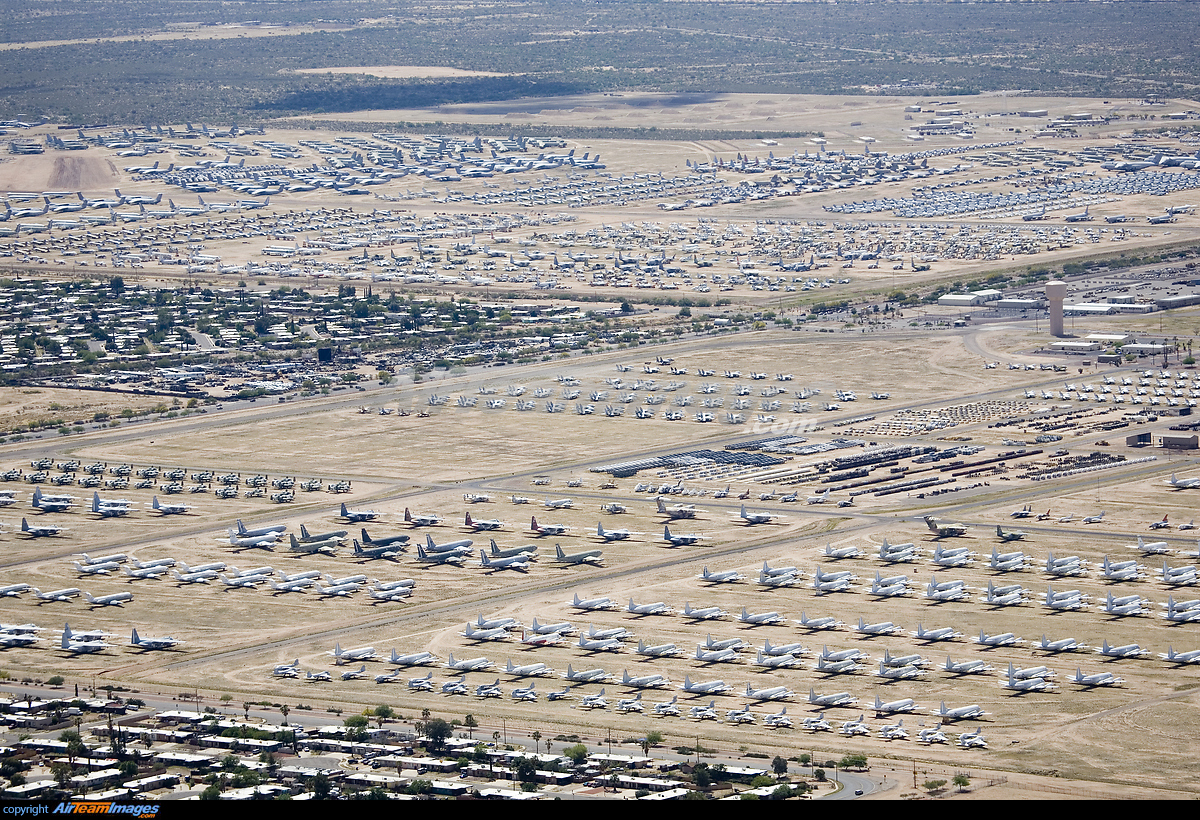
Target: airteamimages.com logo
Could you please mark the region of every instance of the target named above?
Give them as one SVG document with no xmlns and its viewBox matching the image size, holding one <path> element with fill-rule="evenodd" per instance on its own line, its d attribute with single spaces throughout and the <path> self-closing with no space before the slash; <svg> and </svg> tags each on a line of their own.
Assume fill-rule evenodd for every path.
<svg viewBox="0 0 1200 820">
<path fill-rule="evenodd" d="M 153 803 L 120 803 L 100 801 L 68 801 L 59 803 L 47 813 L 62 814 L 93 814 L 124 815 L 143 818 L 156 818 L 159 811 L 158 805 Z M 48 806 L 41 806 L 42 811 L 46 812 Z"/>
</svg>

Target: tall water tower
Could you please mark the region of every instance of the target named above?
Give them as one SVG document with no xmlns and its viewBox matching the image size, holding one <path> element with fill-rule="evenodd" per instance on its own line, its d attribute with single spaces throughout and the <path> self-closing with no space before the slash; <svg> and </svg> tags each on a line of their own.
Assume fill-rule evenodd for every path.
<svg viewBox="0 0 1200 820">
<path fill-rule="evenodd" d="M 1048 309 L 1051 335 L 1060 338 L 1065 336 L 1064 330 L 1063 309 L 1067 286 L 1063 281 L 1051 280 L 1045 285 L 1045 292 L 1049 305 Z"/>
</svg>

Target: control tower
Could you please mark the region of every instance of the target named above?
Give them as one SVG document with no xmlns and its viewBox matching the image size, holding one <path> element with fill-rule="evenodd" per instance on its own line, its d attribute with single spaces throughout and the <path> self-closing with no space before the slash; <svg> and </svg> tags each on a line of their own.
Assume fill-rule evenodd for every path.
<svg viewBox="0 0 1200 820">
<path fill-rule="evenodd" d="M 1050 332 L 1053 337 L 1061 338 L 1065 336 L 1064 330 L 1063 309 L 1067 286 L 1063 281 L 1051 280 L 1045 285 L 1045 293 L 1049 304 L 1048 309 L 1049 314 Z"/>
</svg>

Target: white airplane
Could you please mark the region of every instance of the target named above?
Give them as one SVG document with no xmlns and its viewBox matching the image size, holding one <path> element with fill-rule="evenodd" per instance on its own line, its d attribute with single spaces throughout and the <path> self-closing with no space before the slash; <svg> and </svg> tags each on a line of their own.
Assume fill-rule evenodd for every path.
<svg viewBox="0 0 1200 820">
<path fill-rule="evenodd" d="M 802 728 L 809 731 L 832 731 L 832 727 L 825 718 L 825 713 L 821 712 L 816 716 L 805 717 L 802 722 Z M 850 702 L 844 705 L 849 705 L 857 700 L 852 698 Z M 811 688 L 810 690 L 810 702 L 812 702 Z M 837 706 L 843 704 L 833 704 Z M 848 696 L 848 693 L 841 693 L 844 694 Z"/>
<path fill-rule="evenodd" d="M 1105 512 L 1103 511 L 1097 515 L 1084 517 L 1082 520 L 1082 524 L 1102 523 Z"/>
<path fill-rule="evenodd" d="M 873 674 L 878 677 L 890 680 L 905 680 L 917 678 L 925 672 L 915 665 L 889 666 L 881 660 L 878 671 Z"/>
<path fill-rule="evenodd" d="M 827 630 L 836 629 L 846 625 L 844 623 L 830 616 L 827 616 L 809 619 L 804 611 L 802 611 L 801 619 L 797 622 L 799 626 L 808 630 L 813 631 Z"/>
<path fill-rule="evenodd" d="M 654 704 L 654 708 L 652 714 L 656 716 L 679 716 L 679 711 L 677 705 L 678 695 L 672 697 L 670 701 Z"/>
<path fill-rule="evenodd" d="M 880 737 L 885 740 L 908 739 L 909 735 L 903 724 L 903 718 L 895 724 L 890 724 L 880 727 Z"/>
<path fill-rule="evenodd" d="M 464 631 L 460 635 L 470 640 L 477 641 L 494 641 L 507 640 L 512 638 L 512 634 L 508 632 L 506 628 L 500 627 L 489 629 L 476 629 L 473 625 L 468 622 Z"/>
<path fill-rule="evenodd" d="M 745 704 L 741 709 L 736 708 L 726 711 L 726 721 L 733 724 L 752 723 L 756 722 L 754 716 L 749 707 L 749 704 Z"/>
<path fill-rule="evenodd" d="M 597 529 L 597 536 L 606 541 L 624 540 L 630 538 L 632 534 L 629 530 L 625 529 L 609 530 L 605 530 L 601 522 L 598 522 Z"/>
<path fill-rule="evenodd" d="M 864 724 L 865 714 L 856 719 L 851 720 L 843 723 L 838 730 L 840 734 L 849 736 L 866 735 L 870 734 L 868 727 Z"/>
<path fill-rule="evenodd" d="M 475 503 L 490 503 L 491 500 L 489 495 L 466 493 L 463 497 L 465 502 L 474 504 Z"/>
<path fill-rule="evenodd" d="M 424 527 L 435 526 L 441 524 L 443 520 L 441 517 L 435 514 L 412 514 L 406 506 L 404 517 L 404 521 L 415 527 Z"/>
<path fill-rule="evenodd" d="M 1181 653 L 1176 653 L 1170 645 L 1166 653 L 1159 653 L 1159 657 L 1165 661 L 1177 664 L 1187 664 L 1200 663 L 1200 650 L 1194 650 Z"/>
<path fill-rule="evenodd" d="M 754 613 L 756 614 L 748 613 L 747 609 L 743 606 L 742 613 L 737 617 L 739 622 L 751 625 L 772 625 L 784 622 L 784 618 L 776 612 Z"/>
<path fill-rule="evenodd" d="M 229 528 L 228 533 L 228 542 L 230 546 L 242 548 L 261 548 L 270 549 L 282 536 L 282 532 L 272 531 L 267 533 L 255 535 L 241 535 Z"/>
<path fill-rule="evenodd" d="M 529 630 L 536 635 L 558 635 L 574 633 L 576 631 L 573 625 L 568 622 L 562 622 L 551 624 L 540 624 L 535 616 L 530 626 Z"/>
<path fill-rule="evenodd" d="M 683 654 L 683 650 L 679 649 L 674 643 L 649 646 L 645 645 L 643 641 L 639 641 L 637 650 L 637 654 L 649 657 L 663 657 L 678 656 Z"/>
<path fill-rule="evenodd" d="M 34 589 L 27 583 L 16 584 L 0 587 L 0 597 L 19 597 L 21 593 Z"/>
<path fill-rule="evenodd" d="M 606 512 L 612 514 L 622 514 L 627 512 L 627 508 L 623 505 L 618 503 L 613 502 L 602 505 L 600 508 L 602 512 Z"/>
<path fill-rule="evenodd" d="M 855 631 L 869 635 L 884 635 L 898 633 L 904 630 L 890 622 L 882 622 L 871 624 L 866 624 L 860 615 L 858 626 Z"/>
<path fill-rule="evenodd" d="M 535 684 L 531 683 L 528 687 L 518 687 L 513 689 L 511 694 L 515 701 L 524 702 L 536 702 L 538 699 L 535 689 Z"/>
<path fill-rule="evenodd" d="M 938 710 L 931 710 L 931 714 L 940 718 L 944 721 L 949 720 L 960 720 L 979 719 L 987 714 L 979 705 L 973 705 L 951 708 L 947 708 L 945 701 L 942 701 Z"/>
<path fill-rule="evenodd" d="M 340 643 L 335 643 L 335 649 L 328 653 L 334 658 L 336 663 L 340 665 L 346 661 L 359 661 L 372 660 L 377 657 L 377 651 L 372 647 L 361 647 L 353 649 L 344 650 L 340 648 Z"/>
<path fill-rule="evenodd" d="M 465 515 L 464 526 L 474 529 L 476 531 L 491 531 L 500 529 L 505 525 L 497 519 L 485 520 L 474 520 L 468 511 Z"/>
<path fill-rule="evenodd" d="M 956 631 L 951 627 L 937 628 L 930 630 L 926 630 L 920 622 L 916 631 L 910 633 L 915 639 L 927 642 L 933 642 L 957 639 L 963 637 L 962 633 Z"/>
<path fill-rule="evenodd" d="M 1088 688 L 1100 686 L 1114 686 L 1124 683 L 1123 679 L 1115 676 L 1112 672 L 1104 672 L 1087 675 L 1082 674 L 1081 668 L 1077 667 L 1077 671 L 1075 675 L 1066 679 L 1069 682 Z"/>
<path fill-rule="evenodd" d="M 1195 489 L 1200 488 L 1200 478 L 1177 479 L 1174 473 L 1172 473 L 1169 481 L 1169 485 L 1177 489 Z"/>
<path fill-rule="evenodd" d="M 1050 690 L 1051 686 L 1049 681 L 1040 677 L 1034 677 L 1022 679 L 1015 678 L 1010 675 L 1006 680 L 1001 681 L 1000 687 L 1021 693 L 1028 692 L 1038 692 Z"/>
<path fill-rule="evenodd" d="M 1104 613 L 1119 616 L 1134 616 L 1148 614 L 1149 611 L 1145 608 L 1146 599 L 1138 595 L 1124 596 L 1115 599 L 1110 591 L 1107 595 Z"/>
<path fill-rule="evenodd" d="M 699 705 L 691 707 L 688 717 L 697 720 L 717 720 L 718 716 L 714 700 L 706 706 Z"/>
<path fill-rule="evenodd" d="M 403 655 L 399 655 L 393 647 L 388 663 L 403 667 L 421 665 L 425 665 L 437 661 L 436 656 L 426 651 Z"/>
<path fill-rule="evenodd" d="M 510 659 L 507 667 L 503 670 L 513 677 L 540 677 L 546 675 L 553 675 L 555 671 L 545 664 L 527 664 L 523 666 L 514 666 Z"/>
<path fill-rule="evenodd" d="M 498 679 L 492 684 L 481 684 L 476 687 L 475 696 L 484 699 L 491 698 L 499 698 L 503 696 L 503 692 L 499 685 Z"/>
<path fill-rule="evenodd" d="M 989 580 L 985 602 L 991 606 L 998 607 L 1019 605 L 1025 602 L 1025 595 L 1027 591 L 1020 584 L 997 587 Z"/>
<path fill-rule="evenodd" d="M 595 624 L 590 624 L 585 634 L 587 638 L 601 640 L 615 639 L 622 640 L 634 637 L 626 628 L 622 627 L 600 630 L 596 629 Z"/>
<path fill-rule="evenodd" d="M 468 691 L 468 687 L 465 683 L 465 674 L 459 676 L 459 678 L 448 681 L 442 684 L 441 689 L 441 694 L 456 695 L 466 695 Z"/>
<path fill-rule="evenodd" d="M 1120 658 L 1130 658 L 1148 654 L 1148 651 L 1143 649 L 1138 644 L 1132 644 L 1120 646 L 1109 646 L 1106 639 L 1104 640 L 1102 646 L 1093 650 L 1107 657 Z"/>
<path fill-rule="evenodd" d="M 727 617 L 729 613 L 717 607 L 710 607 L 698 609 L 691 609 L 690 602 L 686 602 L 684 608 L 680 614 L 685 618 L 693 620 L 712 620 Z"/>
<path fill-rule="evenodd" d="M 747 525 L 752 525 L 769 523 L 779 518 L 780 516 L 763 512 L 748 513 L 743 503 L 740 509 L 739 519 L 745 521 Z"/>
<path fill-rule="evenodd" d="M 1144 577 L 1143 568 L 1136 560 L 1118 561 L 1111 561 L 1106 554 L 1102 562 L 1100 577 L 1107 581 L 1128 581 L 1137 580 Z"/>
<path fill-rule="evenodd" d="M 638 693 L 634 698 L 622 699 L 618 700 L 615 708 L 617 712 L 627 713 L 632 712 L 644 713 L 644 706 L 641 700 L 641 693 Z"/>
<path fill-rule="evenodd" d="M 132 631 L 130 643 L 132 647 L 148 650 L 162 650 L 171 649 L 184 642 L 169 636 L 161 637 L 140 637 L 135 627 Z"/>
<path fill-rule="evenodd" d="M 756 658 L 752 665 L 770 669 L 802 668 L 802 663 L 801 659 L 790 653 L 781 653 L 775 652 L 768 654 L 763 650 L 759 650 L 756 655 Z M 766 644 L 770 647 L 769 640 Z"/>
<path fill-rule="evenodd" d="M 612 610 L 619 609 L 619 604 L 611 599 L 606 597 L 591 599 L 580 599 L 576 592 L 572 602 L 566 604 L 576 609 L 587 611 L 600 610 Z"/>
<path fill-rule="evenodd" d="M 591 683 L 607 681 L 613 676 L 599 668 L 575 672 L 572 665 L 568 663 L 568 671 L 561 676 L 566 680 L 578 683 Z"/>
<path fill-rule="evenodd" d="M 708 694 L 712 695 L 719 694 L 723 694 L 733 690 L 722 680 L 716 680 L 705 682 L 699 682 L 695 683 L 691 682 L 689 675 L 685 675 L 685 680 L 681 688 L 685 693 L 694 694 Z"/>
<path fill-rule="evenodd" d="M 544 499 L 544 506 L 549 509 L 571 509 L 573 506 L 573 500 L 569 498 L 553 499 Z"/>
<path fill-rule="evenodd" d="M 1138 536 L 1138 544 L 1125 546 L 1130 549 L 1136 549 L 1145 554 L 1166 554 L 1172 551 L 1169 547 L 1168 543 L 1164 541 L 1145 543 L 1141 536 Z"/>
<path fill-rule="evenodd" d="M 425 677 L 412 678 L 407 681 L 407 689 L 417 691 L 433 691 L 433 685 L 432 679 L 433 675 L 431 670 Z"/>
<path fill-rule="evenodd" d="M 641 616 L 652 615 L 669 615 L 675 612 L 663 602 L 658 602 L 646 604 L 636 604 L 631 597 L 626 611 L 632 614 Z"/>
<path fill-rule="evenodd" d="M 43 592 L 34 586 L 29 589 L 40 602 L 69 602 L 71 599 L 80 595 L 82 591 L 78 588 L 66 588 L 47 592 Z"/>
<path fill-rule="evenodd" d="M 1051 641 L 1043 634 L 1038 645 L 1033 648 L 1047 652 L 1054 653 L 1069 651 L 1078 651 L 1088 648 L 1081 644 L 1074 638 L 1068 638 Z"/>
<path fill-rule="evenodd" d="M 960 675 L 983 673 L 991 670 L 992 666 L 981 660 L 976 660 L 957 662 L 953 662 L 949 654 L 943 669 L 951 674 Z"/>
<path fill-rule="evenodd" d="M 619 652 L 623 650 L 623 644 L 621 640 L 616 638 L 598 639 L 589 638 L 581 634 L 577 646 L 587 652 L 591 653 L 604 651 L 613 652 Z"/>
<path fill-rule="evenodd" d="M 660 674 L 653 674 L 642 676 L 633 677 L 629 675 L 627 668 L 623 673 L 622 684 L 630 687 L 642 689 L 649 688 L 660 688 L 671 686 L 669 679 Z"/>
<path fill-rule="evenodd" d="M 743 576 L 735 570 L 720 571 L 714 573 L 709 571 L 706 565 L 704 567 L 702 573 L 698 578 L 706 582 L 715 584 L 724 583 L 731 583 L 743 580 Z"/>
<path fill-rule="evenodd" d="M 945 734 L 941 730 L 941 725 L 940 723 L 933 727 L 920 730 L 918 736 L 918 742 L 925 744 L 943 743 L 947 743 L 948 739 Z"/>
<path fill-rule="evenodd" d="M 963 733 L 959 735 L 956 741 L 957 745 L 963 748 L 987 748 L 987 744 L 986 740 L 981 734 L 981 729 L 977 729 L 972 732 Z"/>
<path fill-rule="evenodd" d="M 163 515 L 184 514 L 188 513 L 193 508 L 189 505 L 178 503 L 160 503 L 155 495 L 152 500 L 152 509 Z"/>
<path fill-rule="evenodd" d="M 133 596 L 131 592 L 122 592 L 96 597 L 91 596 L 90 594 L 85 592 L 84 597 L 92 607 L 101 606 L 120 606 L 124 603 L 132 600 Z"/>
<path fill-rule="evenodd" d="M 587 695 L 583 697 L 580 704 L 582 708 L 591 709 L 607 709 L 608 703 L 605 697 L 605 690 L 603 687 L 598 694 Z"/>
<path fill-rule="evenodd" d="M 751 700 L 758 701 L 785 700 L 794 697 L 794 693 L 784 686 L 771 687 L 760 689 L 755 689 L 747 682 L 746 691 L 746 697 Z"/>
<path fill-rule="evenodd" d="M 1046 679 L 1056 676 L 1053 671 L 1044 666 L 1040 666 L 1021 668 L 1016 668 L 1010 661 L 1007 671 L 1007 675 L 1010 679 L 1019 680 L 1024 680 L 1034 678 L 1042 678 Z"/>
<path fill-rule="evenodd" d="M 588 550 L 575 553 L 564 553 L 560 544 L 556 544 L 556 555 L 555 560 L 559 563 L 571 565 L 589 564 L 594 565 L 601 565 L 603 560 L 603 552 L 600 550 Z"/>
<path fill-rule="evenodd" d="M 785 706 L 779 713 L 764 715 L 763 725 L 768 728 L 792 728 L 793 724 L 792 720 L 787 714 L 787 710 Z"/>
<path fill-rule="evenodd" d="M 484 657 L 470 659 L 456 660 L 451 652 L 446 663 L 446 668 L 460 672 L 464 672 L 481 671 L 493 667 L 494 663 Z"/>
<path fill-rule="evenodd" d="M 856 558 L 862 556 L 862 551 L 857 547 L 848 547 L 834 548 L 828 543 L 820 555 L 833 559 Z"/>
<path fill-rule="evenodd" d="M 984 646 L 994 647 L 1003 646 L 1012 646 L 1020 643 L 1024 643 L 1024 639 L 1019 639 L 1011 632 L 988 635 L 981 629 L 979 637 L 973 641 Z"/>
<path fill-rule="evenodd" d="M 756 584 L 769 587 L 789 587 L 797 585 L 801 580 L 798 575 L 788 574 L 783 574 L 771 575 L 761 571 L 755 581 Z"/>
<path fill-rule="evenodd" d="M 298 553 L 307 554 L 326 553 L 331 555 L 335 554 L 341 542 L 340 539 L 334 538 L 321 541 L 316 541 L 300 542 L 294 534 L 289 534 L 289 551 Z"/>
<path fill-rule="evenodd" d="M 806 497 L 806 503 L 811 505 L 816 504 L 824 504 L 829 498 L 831 489 L 826 489 L 824 493 L 823 493 Z"/>
</svg>

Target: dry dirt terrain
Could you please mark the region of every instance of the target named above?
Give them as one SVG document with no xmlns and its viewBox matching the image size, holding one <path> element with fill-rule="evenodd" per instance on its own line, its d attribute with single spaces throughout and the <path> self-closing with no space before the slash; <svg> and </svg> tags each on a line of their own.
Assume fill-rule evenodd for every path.
<svg viewBox="0 0 1200 820">
<path fill-rule="evenodd" d="M 579 708 L 578 696 L 599 691 L 598 683 L 579 686 L 574 701 L 525 704 L 413 693 L 404 687 L 407 671 L 392 685 L 362 680 L 314 685 L 270 677 L 271 667 L 299 656 L 303 669 L 342 671 L 327 654 L 334 644 L 489 659 L 498 665 L 543 662 L 552 668 L 665 675 L 673 682 L 723 679 L 734 691 L 716 699 L 722 712 L 741 704 L 744 687 L 787 686 L 797 699 L 754 709 L 804 717 L 806 692 L 850 691 L 859 705 L 826 711 L 833 726 L 865 712 L 873 729 L 891 720 L 873 717 L 868 704 L 912 697 L 920 710 L 904 719 L 913 730 L 934 725 L 929 709 L 978 703 L 989 715 L 946 728 L 958 732 L 981 727 L 990 748 L 978 751 L 856 738 L 659 718 L 651 721 L 671 742 L 699 736 L 723 749 L 776 750 L 780 743 L 833 756 L 850 751 L 946 766 L 1044 774 L 1079 780 L 1082 794 L 1109 795 L 1108 785 L 1088 793 L 1087 781 L 1187 792 L 1187 756 L 1162 756 L 1162 747 L 1186 747 L 1196 728 L 1195 672 L 1161 663 L 1154 653 L 1195 648 L 1194 625 L 1171 626 L 1157 616 L 1170 590 L 1152 580 L 1110 586 L 1095 576 L 1051 579 L 1036 570 L 998 575 L 985 568 L 997 523 L 1027 531 L 1018 547 L 1033 556 L 1076 554 L 1093 563 L 1135 555 L 1127 546 L 1154 519 L 1187 520 L 1196 506 L 1194 491 L 1171 490 L 1163 481 L 1172 469 L 1185 478 L 1200 474 L 1193 459 L 1151 462 L 1039 484 L 1009 476 L 945 497 L 861 496 L 851 508 L 802 503 L 821 484 L 771 485 L 755 479 L 765 471 L 735 467 L 704 479 L 684 469 L 643 473 L 606 490 L 590 467 L 652 453 L 682 452 L 754 436 L 726 425 L 440 407 L 425 418 L 361 414 L 355 402 L 421 404 L 429 393 L 471 394 L 481 386 L 558 387 L 556 376 L 570 373 L 587 390 L 600 388 L 618 364 L 639 365 L 643 358 L 623 353 L 460 377 L 353 399 L 319 400 L 102 432 L 70 441 L 69 453 L 84 459 L 324 479 L 354 479 L 351 494 L 300 493 L 292 506 L 190 495 L 188 515 L 160 517 L 148 511 L 150 490 L 124 492 L 138 507 L 129 517 L 101 519 L 81 511 L 35 516 L 70 528 L 59 538 L 26 539 L 11 534 L 4 578 L 52 590 L 76 585 L 96 595 L 129 590 L 134 598 L 119 609 L 5 599 L 0 608 L 5 621 L 39 623 L 51 639 L 38 648 L 5 650 L 4 670 L 12 675 L 94 676 L 149 691 L 202 689 L 214 697 L 339 705 L 347 708 L 387 701 L 407 713 L 425 707 L 451 718 L 470 711 L 484 720 L 590 737 L 638 735 L 647 719 Z M 964 352 L 964 335 L 862 343 L 766 332 L 716 341 L 685 342 L 655 351 L 684 367 L 794 374 L 788 386 L 892 392 L 873 412 L 1016 398 L 1026 385 L 1049 382 L 1049 374 L 987 369 Z M 474 554 L 463 567 L 421 565 L 411 550 L 394 561 L 355 561 L 345 547 L 337 557 L 232 549 L 222 541 L 233 519 L 352 531 L 336 514 L 339 501 L 378 512 L 370 534 L 410 533 L 413 538 L 537 545 L 539 559 L 525 573 L 483 570 Z M 418 581 L 415 595 L 406 603 L 373 603 L 362 593 L 344 598 L 122 577 L 80 577 L 69 561 L 82 551 L 254 566 Z M 676 643 L 685 657 L 656 659 L 583 650 L 570 644 L 539 649 L 463 639 L 463 625 L 478 614 L 628 630 L 649 645 Z M 856 675 L 816 674 L 810 655 L 801 670 L 763 671 L 752 665 L 753 647 L 735 665 L 687 659 L 710 633 L 714 638 L 861 649 L 871 656 Z M 939 570 L 927 561 L 888 566 L 873 558 L 884 538 L 932 551 L 937 542 L 918 515 L 931 514 L 970 526 L 966 537 L 942 540 L 982 556 L 972 567 Z M 131 625 L 148 634 L 171 634 L 188 642 L 174 653 L 138 653 L 125 648 L 75 658 L 52 647 L 59 619 L 77 628 L 106 628 L 118 644 Z M 705 535 L 702 545 L 671 549 L 659 538 L 664 519 L 633 485 L 643 479 L 707 490 L 705 497 L 668 497 L 667 504 L 695 503 L 699 518 L 676 522 L 674 530 Z M 852 570 L 859 578 L 856 592 L 819 596 L 804 581 L 792 588 L 766 588 L 752 582 L 762 564 Z M 731 616 L 715 621 L 571 609 L 573 596 L 721 609 Z M 1115 662 L 1087 652 L 1054 656 L 1031 649 L 1042 634 L 1094 645 L 1139 643 L 1151 656 Z M 894 654 L 920 653 L 932 664 L 921 680 L 886 683 L 873 676 L 885 649 Z M 1011 662 L 1017 667 L 1048 666 L 1057 674 L 1050 692 L 1008 693 L 996 675 Z M 1089 611 L 1051 613 L 1039 601 L 1047 582 L 1092 596 Z M 987 582 L 1024 584 L 1031 592 L 1030 604 L 998 610 L 981 602 Z M 1150 616 L 1113 618 L 1100 611 L 1107 592 L 1143 595 L 1153 603 Z M 933 569 L 939 580 L 964 579 L 971 602 L 932 604 L 921 593 Z M 898 600 L 867 594 L 874 573 L 908 575 L 918 593 Z M 603 567 L 560 566 L 552 560 L 555 543 L 567 552 L 602 549 Z M 1121 686 L 1085 689 L 1065 681 L 1079 666 L 1087 674 L 1108 670 L 1125 679 Z M 918 626 L 953 626 L 964 638 L 930 646 L 908 636 Z M 946 656 L 991 664 L 991 674 L 955 676 L 940 670 Z M 41 443 L 5 447 L 5 466 L 17 466 L 41 452 L 68 453 Z M 970 642 L 980 632 L 1012 632 L 1026 643 L 987 650 Z M 780 612 L 789 623 L 751 628 L 733 619 L 744 607 L 751 613 Z M 834 616 L 848 626 L 819 634 L 795 627 L 801 616 Z M 861 616 L 868 623 L 892 622 L 905 631 L 889 637 L 866 637 L 851 630 Z M 737 518 L 742 492 L 750 509 L 779 515 L 772 524 L 750 526 Z M 741 583 L 713 585 L 696 580 L 703 568 L 740 571 Z M 866 557 L 835 563 L 820 556 L 826 546 L 859 546 Z M 1009 512 L 1026 504 L 1055 514 L 1049 521 L 1010 521 Z M 441 526 L 404 525 L 404 509 L 443 516 Z M 562 537 L 530 534 L 529 517 L 571 529 Z M 596 523 L 632 531 L 629 540 L 605 542 L 595 536 Z M 462 525 L 468 512 L 477 520 L 499 519 L 499 531 L 474 533 Z M 1022 793 L 1014 779 L 970 794 L 1002 797 Z M 759 493 L 795 489 L 800 502 L 759 501 Z M 953 430 L 991 444 L 986 422 Z M 830 426 L 803 433 L 811 441 L 828 441 L 844 433 Z M 1166 535 L 1177 550 L 1195 546 L 1187 532 Z M 598 506 L 614 501 L 628 506 L 626 515 L 602 514 Z M 567 497 L 572 509 L 549 510 L 540 502 Z M 1064 441 L 1081 453 L 1098 434 Z M 496 678 L 493 671 L 467 674 L 471 686 Z M 609 682 L 610 702 L 634 693 Z M 823 460 L 827 455 L 795 456 L 789 467 Z M 564 685 L 549 678 L 534 685 L 543 694 Z M 710 697 L 681 695 L 684 711 Z M 489 503 L 467 504 L 466 493 L 490 495 Z M 371 677 L 391 667 L 377 661 L 366 664 Z M 1079 523 L 1104 509 L 1101 525 Z M 502 687 L 521 685 L 501 672 Z M 711 498 L 729 484 L 731 498 Z M 452 673 L 434 669 L 438 685 Z M 670 695 L 647 691 L 648 703 Z"/>
</svg>

